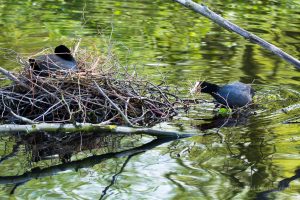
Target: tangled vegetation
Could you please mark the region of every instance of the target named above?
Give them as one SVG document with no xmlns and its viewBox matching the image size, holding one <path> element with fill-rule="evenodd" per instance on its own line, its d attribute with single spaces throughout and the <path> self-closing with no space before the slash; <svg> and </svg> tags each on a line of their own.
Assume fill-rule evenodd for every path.
<svg viewBox="0 0 300 200">
<path fill-rule="evenodd" d="M 119 64 L 118 60 L 114 54 L 110 52 L 105 56 L 96 54 L 87 50 L 79 48 L 76 46 L 73 54 L 76 59 L 79 71 L 53 71 L 46 76 L 41 76 L 33 71 L 27 59 L 20 58 L 18 62 L 23 69 L 17 74 L 13 74 L 7 71 L 1 70 L 4 75 L 14 82 L 10 85 L 0 89 L 1 101 L 0 108 L 1 118 L 7 122 L 22 123 L 37 123 L 41 122 L 54 123 L 68 123 L 81 122 L 126 125 L 134 126 L 135 125 L 148 126 L 172 118 L 176 113 L 173 104 L 178 98 L 173 94 L 174 90 L 164 84 L 157 85 L 146 80 L 142 77 L 139 77 L 135 71 L 131 71 Z M 39 54 L 46 54 L 44 51 Z"/>
</svg>

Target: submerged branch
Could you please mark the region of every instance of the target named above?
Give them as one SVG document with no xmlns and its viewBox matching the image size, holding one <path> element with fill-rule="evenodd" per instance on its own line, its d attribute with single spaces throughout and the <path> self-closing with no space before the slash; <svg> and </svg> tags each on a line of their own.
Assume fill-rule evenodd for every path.
<svg viewBox="0 0 300 200">
<path fill-rule="evenodd" d="M 196 3 L 191 0 L 172 0 L 176 2 L 177 2 L 190 9 L 202 15 L 211 20 L 217 24 L 228 30 L 236 33 L 251 41 L 272 52 L 276 55 L 282 58 L 288 62 L 292 64 L 297 68 L 300 69 L 300 61 L 280 49 L 274 45 L 251 33 L 231 22 L 225 19 L 219 15 L 210 10 L 208 7 Z"/>
<path fill-rule="evenodd" d="M 51 123 L 39 123 L 41 124 L 23 125 L 18 125 L 12 124 L 0 125 L 0 133 L 19 132 L 33 133 L 38 132 L 44 131 L 51 132 L 58 132 L 56 131 L 69 133 L 80 132 L 94 132 L 107 133 L 130 134 L 145 134 L 157 137 L 183 138 L 195 135 L 187 133 L 175 131 L 166 131 L 154 128 L 137 128 L 120 126 L 110 125 L 106 125 L 86 123 L 69 124 Z"/>
</svg>

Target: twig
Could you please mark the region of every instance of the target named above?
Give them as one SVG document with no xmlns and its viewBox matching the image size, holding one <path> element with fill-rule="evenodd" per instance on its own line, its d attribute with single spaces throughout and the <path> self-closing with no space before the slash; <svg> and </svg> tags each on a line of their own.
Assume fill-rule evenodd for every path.
<svg viewBox="0 0 300 200">
<path fill-rule="evenodd" d="M 13 112 L 11 108 L 7 106 L 3 100 L 3 95 L 2 98 L 2 102 L 6 109 L 8 109 L 11 114 L 16 118 L 26 123 L 30 124 L 34 124 L 37 123 L 25 117 L 23 117 L 19 115 L 17 115 L 17 114 Z"/>
<path fill-rule="evenodd" d="M 75 46 L 73 53 L 72 53 L 74 57 L 75 57 L 75 56 L 77 53 L 79 47 L 82 39 L 80 38 L 79 37 L 77 44 Z"/>
<path fill-rule="evenodd" d="M 14 82 L 21 85 L 22 86 L 28 89 L 30 89 L 30 88 L 29 86 L 25 84 L 16 77 L 10 72 L 1 67 L 0 68 L 0 73 L 1 73 L 9 79 Z"/>
<path fill-rule="evenodd" d="M 109 98 L 99 86 L 96 82 L 97 81 L 93 81 L 97 89 L 101 95 L 105 97 L 108 101 L 118 112 L 122 117 L 123 119 L 129 126 L 134 127 L 134 126 L 129 120 L 126 116 L 116 104 Z"/>
</svg>

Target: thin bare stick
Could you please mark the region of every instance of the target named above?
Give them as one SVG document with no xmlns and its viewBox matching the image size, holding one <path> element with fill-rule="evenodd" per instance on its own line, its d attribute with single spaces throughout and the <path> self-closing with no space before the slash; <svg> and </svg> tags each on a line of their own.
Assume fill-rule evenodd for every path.
<svg viewBox="0 0 300 200">
<path fill-rule="evenodd" d="M 134 127 L 134 126 L 129 120 L 126 116 L 116 104 L 111 100 L 99 86 L 96 82 L 97 81 L 93 81 L 94 83 L 94 84 L 101 95 L 106 98 L 111 105 L 115 108 L 122 117 L 123 119 L 127 124 L 128 125 L 132 127 Z"/>
<path fill-rule="evenodd" d="M 1 73 L 9 79 L 14 82 L 21 85 L 26 88 L 29 89 L 29 86 L 25 84 L 16 77 L 10 72 L 1 67 L 0 68 L 0 73 Z"/>
<path fill-rule="evenodd" d="M 30 124 L 34 124 L 37 123 L 25 117 L 23 117 L 13 112 L 11 108 L 7 106 L 3 100 L 3 94 L 2 96 L 2 102 L 6 109 L 8 109 L 11 114 L 16 118 L 26 123 Z"/>
<path fill-rule="evenodd" d="M 76 44 L 73 52 L 73 56 L 75 56 L 77 52 L 80 45 L 82 39 L 80 38 L 79 37 L 77 44 Z"/>
<path fill-rule="evenodd" d="M 211 20 L 220 26 L 226 29 L 226 30 L 234 32 L 249 40 L 254 43 L 255 43 L 268 50 L 292 64 L 297 68 L 300 69 L 300 61 L 280 49 L 274 45 L 251 33 L 231 22 L 225 19 L 219 15 L 212 11 L 206 6 L 202 4 L 201 5 L 196 3 L 191 0 L 172 0 L 176 2 L 177 2 L 190 9 L 202 15 Z"/>
<path fill-rule="evenodd" d="M 38 122 L 34 122 L 34 121 L 22 116 L 18 115 L 15 113 L 9 108 L 8 108 L 10 113 L 16 118 L 26 123 L 31 124 L 35 124 Z"/>
</svg>

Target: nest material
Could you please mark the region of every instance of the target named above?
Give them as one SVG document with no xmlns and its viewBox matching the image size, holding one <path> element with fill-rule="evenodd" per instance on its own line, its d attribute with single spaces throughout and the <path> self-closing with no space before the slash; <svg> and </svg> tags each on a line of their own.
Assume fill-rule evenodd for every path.
<svg viewBox="0 0 300 200">
<path fill-rule="evenodd" d="M 130 72 L 125 68 L 120 66 L 114 55 L 110 53 L 105 57 L 92 54 L 84 50 L 78 50 L 76 53 L 76 59 L 80 70 L 77 72 L 71 72 L 61 71 L 49 72 L 49 76 L 41 76 L 33 72 L 27 61 L 21 60 L 23 70 L 16 76 L 17 80 L 11 85 L 0 89 L 1 98 L 0 111 L 2 119 L 11 122 L 19 123 L 30 122 L 56 122 L 67 123 L 78 122 L 99 123 L 123 125 L 124 124 L 148 126 L 172 118 L 176 113 L 172 103 L 178 98 L 170 92 L 170 88 L 163 85 L 157 85 L 138 77 L 135 72 Z"/>
</svg>

